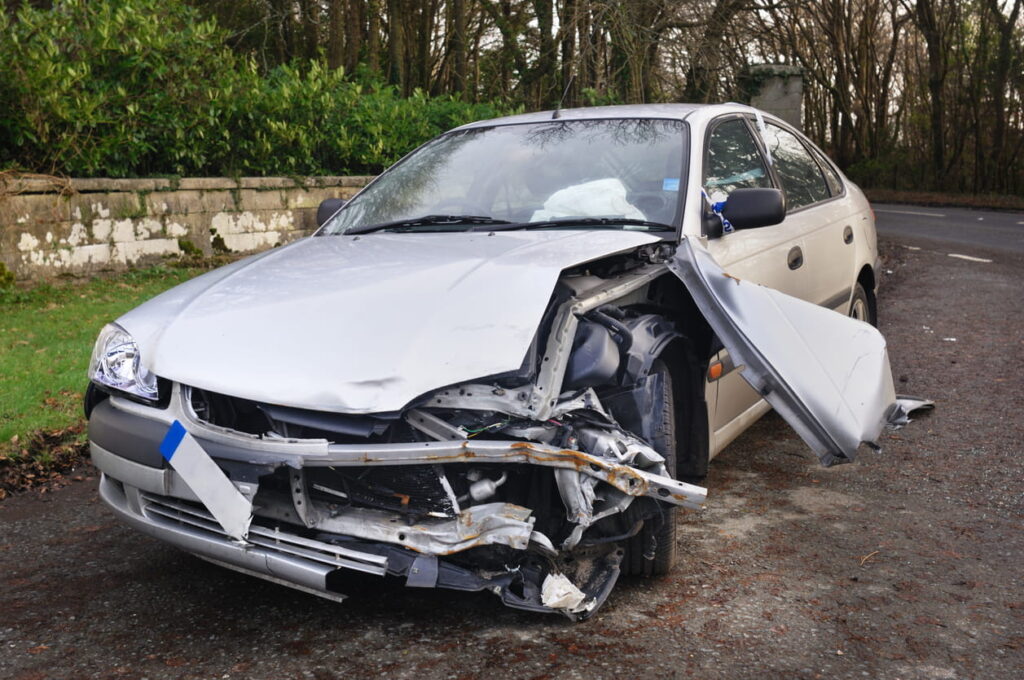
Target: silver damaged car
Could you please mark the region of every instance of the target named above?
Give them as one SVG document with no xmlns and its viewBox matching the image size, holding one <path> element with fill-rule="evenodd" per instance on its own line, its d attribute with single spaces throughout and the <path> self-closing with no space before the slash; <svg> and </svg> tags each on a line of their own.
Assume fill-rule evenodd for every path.
<svg viewBox="0 0 1024 680">
<path fill-rule="evenodd" d="M 554 111 L 474 123 L 448 132 L 411 153 L 346 203 L 331 199 L 320 207 L 316 234 L 202 275 L 145 303 L 105 327 L 96 342 L 86 400 L 92 460 L 101 471 L 100 495 L 121 521 L 217 564 L 326 597 L 341 600 L 346 571 L 402 578 L 409 586 L 491 591 L 510 607 L 586 619 L 604 602 L 620 575 L 666 574 L 676 562 L 675 514 L 703 507 L 708 460 L 773 406 L 826 465 L 852 460 L 859 446 L 906 414 L 894 391 L 884 340 L 874 327 L 877 256 L 872 212 L 863 196 L 815 146 L 781 120 L 741 105 L 652 105 Z"/>
</svg>

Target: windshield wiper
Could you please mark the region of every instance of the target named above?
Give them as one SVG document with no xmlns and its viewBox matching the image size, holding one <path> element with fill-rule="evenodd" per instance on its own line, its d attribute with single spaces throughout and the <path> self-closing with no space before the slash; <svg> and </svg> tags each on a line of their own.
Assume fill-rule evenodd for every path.
<svg viewBox="0 0 1024 680">
<path fill-rule="evenodd" d="M 582 226 L 640 226 L 649 227 L 654 231 L 676 231 L 675 227 L 662 223 L 630 218 L 610 217 L 575 217 L 573 218 L 563 218 L 536 222 L 518 223 L 504 223 L 492 228 L 488 226 L 487 230 L 492 231 L 522 230 Z M 474 231 L 479 230 L 474 227 L 468 231 Z"/>
<path fill-rule="evenodd" d="M 345 235 L 352 235 L 363 234 L 390 229 L 396 229 L 411 228 L 421 226 L 446 225 L 506 225 L 511 224 L 507 221 L 484 216 L 464 215 L 426 215 L 426 216 L 377 224 L 365 225 L 351 228 L 341 233 Z"/>
</svg>

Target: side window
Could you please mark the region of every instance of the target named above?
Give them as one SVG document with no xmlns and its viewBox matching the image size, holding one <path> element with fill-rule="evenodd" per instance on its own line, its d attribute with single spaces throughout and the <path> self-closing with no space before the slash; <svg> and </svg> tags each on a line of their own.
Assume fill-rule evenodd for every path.
<svg viewBox="0 0 1024 680">
<path fill-rule="evenodd" d="M 769 150 L 777 172 L 782 182 L 789 210 L 797 209 L 831 197 L 824 177 L 818 164 L 811 156 L 804 145 L 791 133 L 769 122 L 764 133 L 764 140 Z"/>
<path fill-rule="evenodd" d="M 771 187 L 771 181 L 766 169 L 762 155 L 745 122 L 740 119 L 732 119 L 718 124 L 708 137 L 707 157 L 704 176 L 704 188 L 712 202 L 723 200 L 735 189 L 742 188 Z"/>
<path fill-rule="evenodd" d="M 842 194 L 843 190 L 843 185 L 837 173 L 829 161 L 818 151 L 814 148 L 813 152 L 825 177 L 829 190 L 832 196 L 836 196 Z"/>
</svg>

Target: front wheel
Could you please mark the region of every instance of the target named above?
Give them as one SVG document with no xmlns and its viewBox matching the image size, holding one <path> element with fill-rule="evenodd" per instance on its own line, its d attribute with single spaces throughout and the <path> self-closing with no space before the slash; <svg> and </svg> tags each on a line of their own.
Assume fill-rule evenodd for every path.
<svg viewBox="0 0 1024 680">
<path fill-rule="evenodd" d="M 673 505 L 657 503 L 662 516 L 647 519 L 639 532 L 626 540 L 621 569 L 624 575 L 645 577 L 665 575 L 672 570 L 676 562 L 676 509 Z M 662 402 L 663 406 L 655 432 L 650 443 L 665 459 L 665 467 L 675 477 L 676 463 L 676 424 L 672 377 L 663 360 L 657 359 L 652 366 L 651 373 L 661 375 Z M 653 545 L 653 556 L 649 554 Z"/>
</svg>

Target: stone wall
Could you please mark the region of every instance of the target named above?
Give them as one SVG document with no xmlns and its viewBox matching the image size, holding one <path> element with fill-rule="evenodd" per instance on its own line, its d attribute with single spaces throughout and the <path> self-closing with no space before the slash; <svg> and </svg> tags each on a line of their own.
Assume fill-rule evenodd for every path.
<svg viewBox="0 0 1024 680">
<path fill-rule="evenodd" d="M 329 197 L 350 198 L 371 178 L 367 177 L 265 178 L 102 179 L 6 178 L 0 174 L 0 261 L 20 279 L 41 279 L 64 273 L 85 274 L 100 270 L 121 269 L 198 249 L 208 255 L 218 251 L 248 253 L 279 245 L 308 234 L 315 228 L 315 212 L 321 201 Z"/>
</svg>

